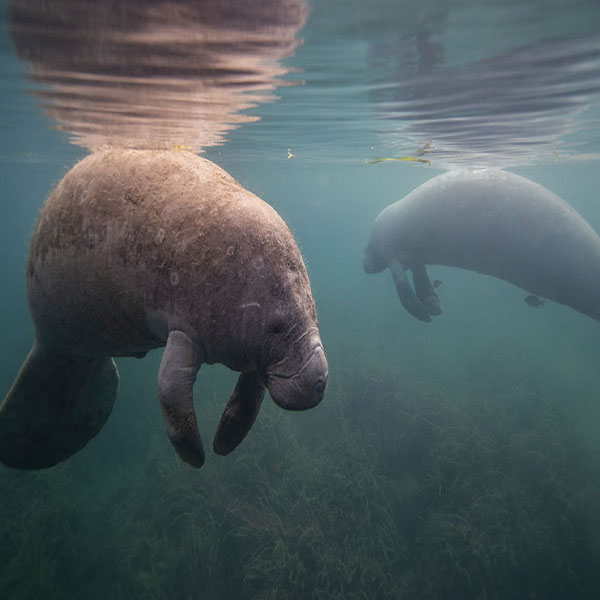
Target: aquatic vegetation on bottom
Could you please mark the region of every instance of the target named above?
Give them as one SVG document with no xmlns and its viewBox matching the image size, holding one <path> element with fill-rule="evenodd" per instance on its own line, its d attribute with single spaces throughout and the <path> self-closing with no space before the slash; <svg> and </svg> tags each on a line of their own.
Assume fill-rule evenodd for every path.
<svg viewBox="0 0 600 600">
<path fill-rule="evenodd" d="M 581 442 L 563 414 L 520 379 L 503 377 L 501 386 L 489 372 L 473 378 L 461 389 L 443 390 L 377 364 L 332 364 L 332 378 L 325 402 L 315 410 L 299 414 L 284 413 L 266 403 L 258 421 L 242 447 L 226 458 L 210 456 L 201 472 L 192 469 L 175 458 L 159 430 L 148 445 L 147 433 L 127 442 L 145 445 L 136 459 L 108 469 L 97 447 L 48 472 L 24 473 L 2 470 L 0 481 L 0 597 L 213 599 L 560 598 L 593 598 L 600 586 L 597 508 L 599 492 L 598 463 Z M 204 406 L 218 421 L 219 405 Z M 147 431 L 151 419 L 138 425 Z"/>
</svg>

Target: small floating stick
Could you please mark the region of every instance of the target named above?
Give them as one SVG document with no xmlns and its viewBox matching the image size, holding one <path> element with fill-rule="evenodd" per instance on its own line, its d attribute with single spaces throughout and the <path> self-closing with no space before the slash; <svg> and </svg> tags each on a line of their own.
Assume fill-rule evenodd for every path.
<svg viewBox="0 0 600 600">
<path fill-rule="evenodd" d="M 374 164 L 382 162 L 395 161 L 418 162 L 425 163 L 431 166 L 431 161 L 428 159 L 419 158 L 412 156 L 405 156 L 401 157 L 386 157 L 378 158 L 371 160 L 366 160 L 366 164 Z"/>
</svg>

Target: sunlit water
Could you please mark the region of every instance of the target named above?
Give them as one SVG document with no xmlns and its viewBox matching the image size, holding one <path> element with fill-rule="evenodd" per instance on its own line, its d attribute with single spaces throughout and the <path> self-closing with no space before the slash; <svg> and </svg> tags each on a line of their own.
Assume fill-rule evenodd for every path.
<svg viewBox="0 0 600 600">
<path fill-rule="evenodd" d="M 0 597 L 93 598 L 117 597 L 200 598 L 442 598 L 594 598 L 599 585 L 598 518 L 590 507 L 599 499 L 600 348 L 598 323 L 563 306 L 549 303 L 537 310 L 524 303 L 525 292 L 497 279 L 451 268 L 430 267 L 431 279 L 441 279 L 442 316 L 425 325 L 402 310 L 389 275 L 365 275 L 361 260 L 371 224 L 380 210 L 447 168 L 479 166 L 507 167 L 553 190 L 600 232 L 597 191 L 600 153 L 600 4 L 592 0 L 368 2 L 334 0 L 308 3 L 291 1 L 253 13 L 241 3 L 209 3 L 206 14 L 178 2 L 102 3 L 74 15 L 57 1 L 53 15 L 32 13 L 35 2 L 15 2 L 21 13 L 3 14 L 0 33 L 0 250 L 1 254 L 0 375 L 4 395 L 32 344 L 33 330 L 25 298 L 25 268 L 29 240 L 43 200 L 68 169 L 90 150 L 112 145 L 200 151 L 279 211 L 296 237 L 308 268 L 331 377 L 323 404 L 303 414 L 287 414 L 266 401 L 253 430 L 232 456 L 214 457 L 198 473 L 177 461 L 166 437 L 156 397 L 156 375 L 162 352 L 120 361 L 121 387 L 114 413 L 98 437 L 65 464 L 37 474 L 0 468 Z M 236 377 L 221 367 L 202 367 L 195 389 L 200 428 L 207 448 Z"/>
</svg>

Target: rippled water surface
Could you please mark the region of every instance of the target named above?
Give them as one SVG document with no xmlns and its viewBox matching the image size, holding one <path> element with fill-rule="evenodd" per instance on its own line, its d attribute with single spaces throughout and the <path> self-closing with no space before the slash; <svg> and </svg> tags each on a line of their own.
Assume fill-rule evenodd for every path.
<svg viewBox="0 0 600 600">
<path fill-rule="evenodd" d="M 205 150 L 231 139 L 232 152 L 287 158 L 289 149 L 297 160 L 357 161 L 382 157 L 423 157 L 436 165 L 515 165 L 597 160 L 600 70 L 600 9 L 596 1 L 530 0 L 523 2 L 346 2 L 331 0 L 309 4 L 293 0 L 248 8 L 243 3 L 143 2 L 103 2 L 85 5 L 75 0 L 44 5 L 33 1 L 14 2 L 5 22 L 4 73 L 29 78 L 24 86 L 35 92 L 38 105 L 78 144 L 93 149 L 106 144 L 140 147 L 178 147 Z M 7 113 L 20 111 L 18 98 L 10 95 L 13 78 L 2 78 Z M 15 64 L 9 55 L 13 45 L 22 62 Z"/>
</svg>

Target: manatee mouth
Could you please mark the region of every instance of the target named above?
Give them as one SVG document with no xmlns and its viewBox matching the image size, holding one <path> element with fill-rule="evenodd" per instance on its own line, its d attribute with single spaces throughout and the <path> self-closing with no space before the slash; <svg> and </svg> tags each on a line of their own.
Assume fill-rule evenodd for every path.
<svg viewBox="0 0 600 600">
<path fill-rule="evenodd" d="M 281 407 L 290 410 L 304 410 L 313 407 L 320 402 L 323 397 L 328 377 L 328 367 L 322 344 L 318 343 L 313 349 L 311 355 L 300 368 L 292 374 L 287 374 L 280 372 L 267 371 L 267 387 L 272 398 Z"/>
</svg>

